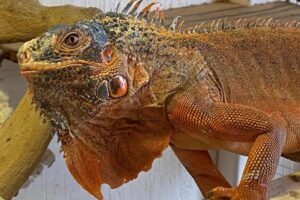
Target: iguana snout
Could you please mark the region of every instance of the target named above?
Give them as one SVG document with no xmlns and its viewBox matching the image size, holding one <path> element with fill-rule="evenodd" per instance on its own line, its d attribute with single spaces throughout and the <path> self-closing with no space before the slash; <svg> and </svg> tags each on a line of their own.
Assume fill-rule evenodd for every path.
<svg viewBox="0 0 300 200">
<path fill-rule="evenodd" d="M 59 25 L 52 28 L 44 34 L 37 38 L 25 43 L 19 50 L 18 55 L 19 62 L 22 72 L 27 71 L 38 72 L 61 69 L 69 66 L 73 64 L 89 65 L 97 67 L 105 67 L 114 63 L 115 51 L 109 42 L 105 31 L 99 24 L 95 24 L 92 22 L 83 22 L 73 25 Z"/>
</svg>

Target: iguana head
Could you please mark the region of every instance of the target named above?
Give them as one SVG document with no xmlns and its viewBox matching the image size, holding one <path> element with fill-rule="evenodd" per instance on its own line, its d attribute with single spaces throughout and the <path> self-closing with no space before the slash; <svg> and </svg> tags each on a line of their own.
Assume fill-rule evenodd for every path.
<svg viewBox="0 0 300 200">
<path fill-rule="evenodd" d="M 80 99 L 88 104 L 98 104 L 104 101 L 113 100 L 126 96 L 128 94 L 129 84 L 133 81 L 128 73 L 128 67 L 134 65 L 133 56 L 134 52 L 127 51 L 123 48 L 119 48 L 120 42 L 116 41 L 115 35 L 105 29 L 105 24 L 98 23 L 97 21 L 92 21 L 88 22 L 84 22 L 73 25 L 62 25 L 54 27 L 40 37 L 26 43 L 20 48 L 18 56 L 22 74 L 28 79 L 31 88 L 36 96 L 41 92 L 43 93 L 49 89 L 49 98 L 59 98 Z M 48 101 L 46 96 L 39 96 L 43 99 L 36 99 L 39 100 Z M 115 17 L 116 20 L 120 20 L 120 17 Z M 34 84 L 38 81 L 40 83 Z"/>
<path fill-rule="evenodd" d="M 109 13 L 101 15 L 90 21 L 80 22 L 74 25 L 60 25 L 52 28 L 39 37 L 26 43 L 20 48 L 18 55 L 21 73 L 27 78 L 34 102 L 41 108 L 41 112 L 50 120 L 53 127 L 60 131 L 66 162 L 73 176 L 84 188 L 100 199 L 101 195 L 98 187 L 103 183 L 107 183 L 114 188 L 136 177 L 138 173 L 149 169 L 154 158 L 160 156 L 161 152 L 167 147 L 170 132 L 162 124 L 158 127 L 153 125 L 155 120 L 162 120 L 155 110 L 146 111 L 148 108 L 142 106 L 142 102 L 151 101 L 151 94 L 141 100 L 136 96 L 148 82 L 152 71 L 156 48 L 155 44 L 160 39 L 155 36 L 162 28 L 157 28 L 154 23 L 148 23 L 143 19 L 148 13 L 153 3 L 149 5 L 138 14 L 135 14 L 140 1 L 131 0 L 121 13 Z M 143 123 L 142 119 L 146 117 L 153 120 Z"/>
<path fill-rule="evenodd" d="M 143 19 L 139 19 L 135 16 L 112 12 L 97 16 L 94 20 L 77 23 L 74 25 L 59 25 L 52 28 L 43 35 L 24 44 L 19 50 L 18 55 L 21 72 L 27 79 L 29 83 L 29 87 L 33 94 L 33 101 L 41 107 L 43 112 L 59 126 L 66 119 L 62 119 L 61 113 L 67 102 L 77 109 L 83 112 L 91 112 L 100 109 L 103 105 L 117 102 L 130 97 L 140 90 L 139 89 L 147 83 L 151 72 L 151 67 L 149 64 L 152 60 L 153 53 L 158 49 L 155 46 L 156 36 L 158 28 L 153 24 L 149 24 Z M 141 13 L 149 12 L 149 7 Z M 134 4 L 133 0 L 128 4 Z"/>
</svg>

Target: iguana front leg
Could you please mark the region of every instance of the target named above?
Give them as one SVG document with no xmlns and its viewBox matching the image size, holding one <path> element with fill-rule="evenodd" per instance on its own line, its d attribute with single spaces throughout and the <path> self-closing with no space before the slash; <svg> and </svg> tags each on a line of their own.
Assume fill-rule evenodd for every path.
<svg viewBox="0 0 300 200">
<path fill-rule="evenodd" d="M 170 145 L 178 158 L 182 163 L 194 179 L 200 190 L 205 198 L 209 198 L 208 197 L 213 188 L 220 186 L 227 187 L 231 187 L 230 185 L 218 170 L 212 160 L 210 156 L 206 150 L 190 150 L 179 148 L 174 145 Z"/>
<path fill-rule="evenodd" d="M 196 138 L 201 138 L 201 133 L 214 139 L 230 141 L 254 142 L 249 153 L 249 157 L 240 183 L 235 190 L 223 188 L 215 188 L 212 192 L 212 199 L 219 197 L 226 196 L 236 200 L 246 199 L 249 200 L 263 200 L 267 199 L 267 185 L 275 174 L 276 168 L 285 142 L 286 132 L 281 123 L 264 112 L 251 107 L 235 104 L 231 104 L 212 101 L 205 91 L 203 93 L 199 90 L 192 90 L 177 94 L 170 101 L 167 107 L 167 112 L 169 120 L 176 128 L 192 135 Z"/>
</svg>

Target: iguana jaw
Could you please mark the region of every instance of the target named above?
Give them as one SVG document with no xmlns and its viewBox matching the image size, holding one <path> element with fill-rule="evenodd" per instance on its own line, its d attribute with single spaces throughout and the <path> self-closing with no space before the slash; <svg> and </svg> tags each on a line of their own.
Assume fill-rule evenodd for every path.
<svg viewBox="0 0 300 200">
<path fill-rule="evenodd" d="M 38 62 L 30 63 L 26 63 L 22 64 L 21 62 L 20 67 L 21 73 L 32 73 L 46 71 L 55 70 L 65 68 L 78 63 L 74 60 L 68 60 L 66 61 L 55 63 Z"/>
<path fill-rule="evenodd" d="M 74 65 L 78 66 L 79 65 L 84 65 L 98 67 L 105 67 L 105 65 L 100 63 L 91 62 L 83 60 L 79 60 L 71 59 L 70 60 L 66 60 L 61 62 L 53 63 L 41 62 L 23 63 L 22 62 L 19 64 L 20 66 L 21 73 L 31 73 L 49 71 L 56 70 L 66 68 Z"/>
</svg>

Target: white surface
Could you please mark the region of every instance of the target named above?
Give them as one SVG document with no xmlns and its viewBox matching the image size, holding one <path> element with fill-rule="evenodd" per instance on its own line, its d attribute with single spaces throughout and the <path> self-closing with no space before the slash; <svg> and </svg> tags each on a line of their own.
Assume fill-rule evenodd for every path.
<svg viewBox="0 0 300 200">
<path fill-rule="evenodd" d="M 218 167 L 220 171 L 224 176 L 229 183 L 233 186 L 237 185 L 239 181 L 238 175 L 240 170 L 239 163 L 239 159 L 240 155 L 225 151 L 219 151 L 218 154 Z M 242 169 L 243 171 L 243 168 Z"/>
<path fill-rule="evenodd" d="M 121 2 L 121 8 L 122 8 L 130 1 L 128 0 L 40 0 L 41 3 L 45 5 L 52 5 L 71 4 L 80 6 L 93 7 L 97 7 L 104 11 L 108 11 L 112 9 L 115 9 L 118 3 Z M 162 4 L 165 9 L 171 8 L 180 7 L 181 7 L 200 4 L 213 2 L 213 0 L 158 0 L 157 2 L 163 3 Z M 144 0 L 141 7 L 143 7 L 143 5 L 147 5 L 154 0 Z"/>
</svg>

